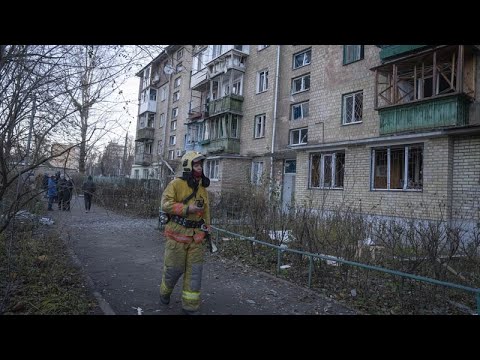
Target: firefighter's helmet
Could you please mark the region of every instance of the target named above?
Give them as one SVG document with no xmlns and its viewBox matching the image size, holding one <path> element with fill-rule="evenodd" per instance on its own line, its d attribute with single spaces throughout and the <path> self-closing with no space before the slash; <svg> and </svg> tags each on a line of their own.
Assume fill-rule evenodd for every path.
<svg viewBox="0 0 480 360">
<path fill-rule="evenodd" d="M 198 161 L 205 160 L 205 156 L 199 152 L 195 151 L 189 151 L 184 154 L 182 158 L 182 162 L 183 172 L 191 172 L 193 168 L 193 167 L 192 163 Z"/>
</svg>

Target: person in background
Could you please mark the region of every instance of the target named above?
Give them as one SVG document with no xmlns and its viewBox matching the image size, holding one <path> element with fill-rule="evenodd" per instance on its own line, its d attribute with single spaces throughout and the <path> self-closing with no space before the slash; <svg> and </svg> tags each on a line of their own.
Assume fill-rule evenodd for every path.
<svg viewBox="0 0 480 360">
<path fill-rule="evenodd" d="M 84 195 L 85 211 L 86 213 L 90 212 L 91 206 L 92 197 L 96 190 L 96 186 L 93 180 L 92 176 L 88 176 L 88 177 L 87 181 L 83 183 L 82 188 Z"/>
<path fill-rule="evenodd" d="M 62 201 L 63 203 L 62 210 L 65 211 L 70 211 L 70 203 L 73 193 L 73 182 L 72 180 L 68 175 L 65 181 L 63 193 L 63 197 Z"/>
<path fill-rule="evenodd" d="M 47 210 L 49 211 L 53 211 L 53 203 L 55 199 L 57 196 L 57 186 L 54 175 L 52 175 L 48 180 L 48 186 L 47 184 L 48 190 L 47 189 L 48 201 L 48 206 Z"/>
<path fill-rule="evenodd" d="M 63 207 L 62 206 L 64 194 L 65 186 L 66 183 L 65 176 L 62 174 L 59 179 L 57 184 L 58 206 L 58 210 L 62 210 Z"/>
<path fill-rule="evenodd" d="M 182 157 L 183 175 L 171 181 L 164 190 L 161 200 L 161 210 L 169 215 L 170 219 L 165 226 L 165 235 L 166 239 L 163 272 L 160 288 L 160 302 L 165 305 L 169 304 L 172 292 L 179 278 L 183 273 L 182 306 L 183 314 L 194 315 L 199 314 L 202 273 L 204 259 L 206 234 L 210 229 L 210 217 L 208 193 L 206 189 L 211 181 L 203 174 L 203 163 L 205 156 L 195 151 L 189 151 Z"/>
</svg>

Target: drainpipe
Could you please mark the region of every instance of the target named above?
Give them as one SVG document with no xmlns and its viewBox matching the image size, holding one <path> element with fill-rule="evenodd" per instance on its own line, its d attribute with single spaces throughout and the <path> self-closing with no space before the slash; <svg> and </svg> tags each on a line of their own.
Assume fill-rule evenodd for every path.
<svg viewBox="0 0 480 360">
<path fill-rule="evenodd" d="M 279 69 L 280 53 L 281 45 L 277 45 L 276 71 L 275 72 L 275 84 L 274 105 L 273 114 L 272 133 L 271 152 L 270 175 L 270 179 L 269 200 L 272 194 L 273 188 L 273 168 L 274 154 L 275 134 L 276 130 L 277 110 L 278 93 L 279 89 L 278 85 L 279 75 Z"/>
<path fill-rule="evenodd" d="M 172 173 L 172 174 L 176 173 L 174 171 L 165 159 L 165 151 L 168 147 L 167 146 L 166 140 L 167 132 L 167 126 L 169 123 L 169 119 L 171 119 L 170 97 L 169 99 L 169 97 L 171 84 L 172 74 L 169 74 L 168 81 L 166 88 L 166 107 L 165 120 L 164 127 L 163 142 L 163 146 L 161 160 L 169 169 Z M 173 52 L 172 54 L 172 67 L 173 65 Z M 167 154 L 167 158 L 168 160 L 168 156 Z M 167 55 L 168 57 L 168 52 Z"/>
</svg>

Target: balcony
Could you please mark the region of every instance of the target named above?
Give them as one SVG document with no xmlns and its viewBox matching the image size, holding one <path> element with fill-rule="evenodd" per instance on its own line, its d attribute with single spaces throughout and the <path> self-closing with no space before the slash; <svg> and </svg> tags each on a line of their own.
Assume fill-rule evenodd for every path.
<svg viewBox="0 0 480 360">
<path fill-rule="evenodd" d="M 139 109 L 139 114 L 142 114 L 147 111 L 152 113 L 156 113 L 156 108 L 157 104 L 156 100 L 149 100 L 145 102 L 143 102 L 141 103 Z"/>
<path fill-rule="evenodd" d="M 466 94 L 455 94 L 418 101 L 396 106 L 387 107 L 379 109 L 380 123 L 379 130 L 381 135 L 387 135 L 405 132 L 413 132 L 438 129 L 437 128 L 462 126 L 468 124 L 468 116 L 470 100 Z"/>
<path fill-rule="evenodd" d="M 394 57 L 401 56 L 418 49 L 424 47 L 428 46 L 429 45 L 389 45 L 382 48 L 379 54 L 382 61 L 389 60 Z"/>
<path fill-rule="evenodd" d="M 203 142 L 203 148 L 208 154 L 223 153 L 227 153 L 240 154 L 240 139 L 234 138 L 223 138 L 221 139 L 217 139 L 209 140 L 209 142 Z"/>
<path fill-rule="evenodd" d="M 239 115 L 243 114 L 242 113 L 243 96 L 241 96 L 232 94 L 210 102 L 207 106 L 207 111 L 209 117 L 223 113 L 227 112 L 234 113 Z"/>
<path fill-rule="evenodd" d="M 199 91 L 207 84 L 208 80 L 208 72 L 206 67 L 201 70 L 191 75 L 191 84 L 190 86 L 192 90 L 196 90 Z"/>
<path fill-rule="evenodd" d="M 154 138 L 154 131 L 155 129 L 151 127 L 146 127 L 137 130 L 136 137 L 135 141 L 140 141 L 153 140 Z"/>
<path fill-rule="evenodd" d="M 213 78 L 219 75 L 226 73 L 230 70 L 234 69 L 245 73 L 245 65 L 246 55 L 239 51 L 233 49 L 228 52 L 220 56 L 214 60 L 208 65 L 208 69 L 210 78 Z"/>
<path fill-rule="evenodd" d="M 190 121 L 201 120 L 199 119 L 207 118 L 209 115 L 206 105 L 202 105 L 193 108 L 189 110 L 187 117 L 187 120 Z"/>
<path fill-rule="evenodd" d="M 152 161 L 152 154 L 144 153 L 138 153 L 140 154 L 135 154 L 135 158 L 134 161 L 135 165 L 147 166 L 151 165 Z"/>
</svg>

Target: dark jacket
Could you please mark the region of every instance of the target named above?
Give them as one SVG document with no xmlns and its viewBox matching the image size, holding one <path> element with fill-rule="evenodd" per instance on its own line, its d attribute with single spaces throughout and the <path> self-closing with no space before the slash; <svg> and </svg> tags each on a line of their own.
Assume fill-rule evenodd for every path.
<svg viewBox="0 0 480 360">
<path fill-rule="evenodd" d="M 87 180 L 87 181 L 83 183 L 82 190 L 83 190 L 85 194 L 88 194 L 93 195 L 96 189 L 96 186 L 93 180 Z"/>
</svg>

